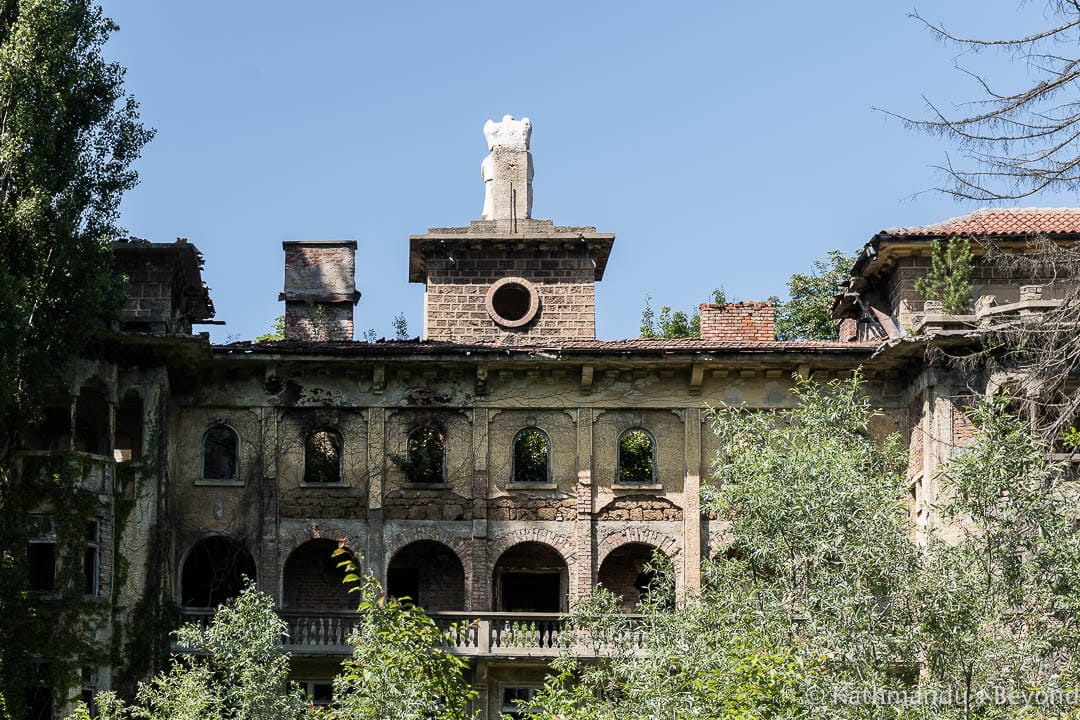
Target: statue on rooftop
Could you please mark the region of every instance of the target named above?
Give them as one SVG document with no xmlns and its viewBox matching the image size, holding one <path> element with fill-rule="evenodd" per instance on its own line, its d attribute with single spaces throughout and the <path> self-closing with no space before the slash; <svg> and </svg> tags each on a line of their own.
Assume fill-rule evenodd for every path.
<svg viewBox="0 0 1080 720">
<path fill-rule="evenodd" d="M 529 145 L 531 134 L 531 122 L 527 117 L 517 121 L 512 115 L 505 115 L 499 123 L 488 119 L 483 128 L 490 154 L 482 161 L 481 172 L 485 187 L 484 203 L 481 218 L 485 220 L 512 220 L 531 218 L 533 166 Z"/>
</svg>

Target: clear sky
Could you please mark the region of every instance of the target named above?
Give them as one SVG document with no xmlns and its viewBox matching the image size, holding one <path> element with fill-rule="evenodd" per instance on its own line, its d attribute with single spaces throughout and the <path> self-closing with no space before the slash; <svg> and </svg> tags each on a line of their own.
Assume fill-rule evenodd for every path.
<svg viewBox="0 0 1080 720">
<path fill-rule="evenodd" d="M 974 209 L 926 190 L 938 182 L 933 169 L 949 149 L 937 139 L 915 134 L 871 107 L 920 114 L 924 95 L 945 107 L 970 98 L 977 88 L 952 66 L 956 60 L 1016 83 L 1027 80 L 1026 70 L 994 57 L 960 57 L 908 17 L 913 0 L 642 2 L 489 2 L 321 0 L 303 3 L 280 0 L 103 0 L 104 11 L 122 27 L 109 44 L 110 57 L 128 67 L 126 86 L 141 102 L 143 120 L 158 131 L 138 165 L 142 183 L 123 201 L 122 224 L 131 235 L 162 242 L 185 236 L 206 255 L 205 275 L 224 326 L 211 330 L 215 342 L 250 338 L 267 330 L 282 311 L 283 239 L 357 239 L 357 327 L 392 337 L 392 317 L 403 311 L 415 336 L 422 326 L 422 286 L 407 283 L 408 235 L 479 219 L 483 196 L 479 165 L 486 153 L 482 124 L 507 114 L 532 118 L 535 173 L 533 216 L 568 225 L 590 225 L 618 235 L 605 278 L 596 288 L 599 338 L 636 337 L 644 295 L 651 292 L 655 306 L 695 307 L 721 284 L 731 299 L 750 300 L 785 294 L 787 278 L 833 248 L 855 250 L 880 228 L 936 222 Z M 963 35 L 1002 36 L 1044 26 L 1043 3 L 1011 0 L 914 0 L 919 12 Z M 1025 205 L 1078 205 L 1076 196 L 1041 196 Z"/>
</svg>

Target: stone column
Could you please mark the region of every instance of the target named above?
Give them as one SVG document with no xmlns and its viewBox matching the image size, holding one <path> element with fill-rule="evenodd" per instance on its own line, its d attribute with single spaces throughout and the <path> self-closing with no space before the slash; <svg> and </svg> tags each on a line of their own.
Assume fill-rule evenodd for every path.
<svg viewBox="0 0 1080 720">
<path fill-rule="evenodd" d="M 698 408 L 690 408 L 686 410 L 685 433 L 685 454 L 686 472 L 684 481 L 683 574 L 683 595 L 696 592 L 701 586 L 700 570 L 701 566 L 701 535 L 700 488 L 703 459 L 702 454 L 702 411 Z"/>
<path fill-rule="evenodd" d="M 368 441 L 367 478 L 368 488 L 367 511 L 366 566 L 385 586 L 385 545 L 382 502 L 386 452 L 386 409 L 381 407 L 371 407 L 368 411 L 367 435 Z"/>
<path fill-rule="evenodd" d="M 466 566 L 467 579 L 466 584 L 466 608 L 473 611 L 486 611 L 491 609 L 487 510 L 488 480 L 487 460 L 488 450 L 489 411 L 485 408 L 473 409 L 472 434 L 473 465 L 471 489 L 472 503 L 472 537 L 470 541 L 471 549 Z"/>
<path fill-rule="evenodd" d="M 592 589 L 595 567 L 593 519 L 594 513 L 594 490 L 591 473 L 593 458 L 593 411 L 589 408 L 580 408 L 576 411 L 577 439 L 577 478 L 576 491 L 577 511 L 575 520 L 574 537 L 576 554 L 575 565 L 570 571 L 575 573 L 577 596 L 584 597 Z"/>
</svg>

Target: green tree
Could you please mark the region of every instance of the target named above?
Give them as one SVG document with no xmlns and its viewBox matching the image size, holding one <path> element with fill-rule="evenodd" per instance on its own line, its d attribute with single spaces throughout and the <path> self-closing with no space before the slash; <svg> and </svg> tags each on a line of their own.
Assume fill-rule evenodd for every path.
<svg viewBox="0 0 1080 720">
<path fill-rule="evenodd" d="M 78 622 L 76 607 L 64 604 L 44 634 L 27 638 L 25 630 L 42 622 L 41 608 L 23 600 L 26 587 L 25 541 L 31 503 L 21 501 L 29 489 L 16 485 L 11 453 L 24 429 L 39 418 L 44 392 L 53 387 L 94 333 L 102 330 L 121 302 L 120 284 L 112 273 L 110 243 L 122 234 L 116 223 L 122 193 L 137 183 L 132 164 L 153 133 L 139 124 L 136 102 L 123 94 L 123 68 L 102 58 L 103 46 L 116 27 L 91 0 L 1 0 L 0 5 L 0 388 L 0 509 L 5 519 L 0 532 L 0 692 L 7 711 L 17 718 L 24 714 L 25 686 L 33 674 L 34 655 L 59 650 L 61 662 L 77 661 L 67 629 Z M 53 514 L 65 517 L 78 498 L 57 495 Z"/>
<path fill-rule="evenodd" d="M 285 339 L 285 318 L 283 314 L 275 318 L 270 332 L 260 335 L 255 338 L 255 342 L 262 342 L 279 341 Z"/>
<path fill-rule="evenodd" d="M 811 273 L 795 273 L 788 280 L 788 301 L 780 302 L 777 298 L 776 323 L 776 337 L 780 340 L 838 340 L 838 322 L 832 318 L 831 309 L 834 298 L 847 285 L 854 260 L 854 256 L 839 250 L 831 250 L 824 259 L 814 260 Z"/>
<path fill-rule="evenodd" d="M 944 247 L 937 238 L 932 242 L 931 269 L 926 275 L 916 280 L 914 289 L 927 300 L 941 301 L 944 312 L 952 314 L 960 314 L 971 310 L 972 275 L 974 266 L 973 257 L 969 241 L 953 235 Z"/>
<path fill-rule="evenodd" d="M 306 715 L 306 701 L 299 691 L 288 689 L 289 657 L 281 651 L 281 640 L 287 627 L 274 610 L 272 597 L 259 592 L 250 581 L 238 597 L 220 608 L 206 627 L 196 624 L 185 625 L 173 634 L 183 653 L 174 656 L 171 667 L 140 686 L 134 704 L 129 706 L 110 692 L 99 693 L 95 700 L 100 720 L 119 720 L 141 718 L 148 720 L 293 720 Z M 91 720 L 88 708 L 81 703 L 70 720 Z"/>
<path fill-rule="evenodd" d="M 344 580 L 359 597 L 359 625 L 350 640 L 353 645 L 353 655 L 344 662 L 342 672 L 334 679 L 334 702 L 328 716 L 337 720 L 464 720 L 474 716 L 468 709 L 477 692 L 464 680 L 469 661 L 448 652 L 444 633 L 428 615 L 408 598 L 387 597 L 376 579 L 369 574 L 360 572 L 358 558 L 342 546 L 334 552 L 346 572 Z"/>
<path fill-rule="evenodd" d="M 700 337 L 700 313 L 696 310 L 689 313 L 681 311 L 672 311 L 671 306 L 661 306 L 658 318 L 651 304 L 652 300 L 651 295 L 645 295 L 644 306 L 640 326 L 640 337 L 647 339 L 666 339 Z M 721 304 L 727 302 L 725 291 L 721 288 L 715 288 L 711 295 L 711 302 Z"/>
</svg>

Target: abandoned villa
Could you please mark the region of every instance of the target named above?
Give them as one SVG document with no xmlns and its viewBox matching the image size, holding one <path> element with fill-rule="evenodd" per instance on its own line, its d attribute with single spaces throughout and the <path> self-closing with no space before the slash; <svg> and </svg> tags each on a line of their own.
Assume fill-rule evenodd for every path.
<svg viewBox="0 0 1080 720">
<path fill-rule="evenodd" d="M 961 236 L 1018 248 L 1036 235 L 1070 243 L 1080 237 L 1080 209 L 984 209 L 937 225 L 883 230 L 867 242 L 833 308 L 841 329 L 839 341 L 776 341 L 773 306 L 767 303 L 702 304 L 700 338 L 597 340 L 593 286 L 603 280 L 616 235 L 532 218 L 531 124 L 508 116 L 483 127 L 490 153 L 483 162 L 484 198 L 481 218 L 460 227 L 437 227 L 408 238 L 408 280 L 425 285 L 423 335 L 417 340 L 354 342 L 355 241 L 284 241 L 284 340 L 215 345 L 192 328 L 214 317 L 214 306 L 201 276 L 203 256 L 193 243 L 130 241 L 115 244 L 116 267 L 127 277 L 127 301 L 119 324 L 99 338 L 49 404 L 42 426 L 24 438 L 20 463 L 28 472 L 37 456 L 68 456 L 80 462 L 82 491 L 96 498 L 97 513 L 86 519 L 85 592 L 109 609 L 94 638 L 105 647 L 125 647 L 149 607 L 158 625 L 206 619 L 250 577 L 275 600 L 287 626 L 293 676 L 319 702 L 327 702 L 356 614 L 330 553 L 344 537 L 391 595 L 412 597 L 443 626 L 469 619 L 472 630 L 453 641 L 452 651 L 468 657 L 483 717 L 496 718 L 542 683 L 547 663 L 559 653 L 560 614 L 597 584 L 612 590 L 630 613 L 650 581 L 645 565 L 657 550 L 673 562 L 679 596 L 700 585 L 700 561 L 725 549 L 725 522 L 700 510 L 699 491 L 718 449 L 703 408 L 723 402 L 764 409 L 788 406 L 793 378 L 836 379 L 860 369 L 879 413 L 874 433 L 900 431 L 911 449 L 909 507 L 914 536 L 934 525 L 935 469 L 973 432 L 962 410 L 977 389 L 957 370 L 927 361 L 927 347 L 941 341 L 970 342 L 985 318 L 1052 308 L 1066 291 L 1046 278 L 1003 278 L 977 256 L 972 315 L 947 315 L 916 293 L 915 281 L 927 273 L 932 240 Z M 44 505 L 29 536 L 30 588 L 47 594 L 58 576 L 55 530 Z M 122 670 L 123 659 L 83 670 L 84 692 L 110 688 Z M 49 713 L 65 705 L 58 688 L 45 688 Z"/>
</svg>

